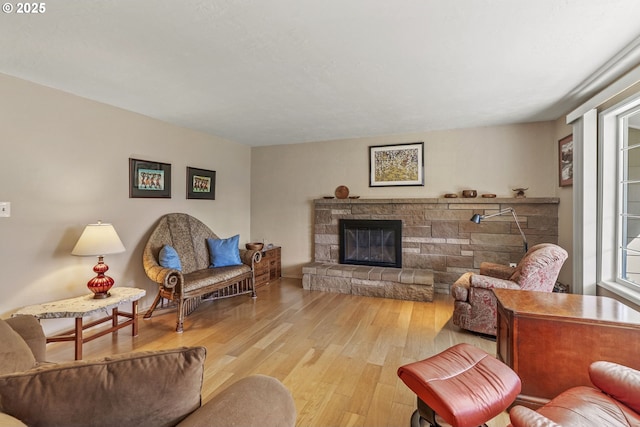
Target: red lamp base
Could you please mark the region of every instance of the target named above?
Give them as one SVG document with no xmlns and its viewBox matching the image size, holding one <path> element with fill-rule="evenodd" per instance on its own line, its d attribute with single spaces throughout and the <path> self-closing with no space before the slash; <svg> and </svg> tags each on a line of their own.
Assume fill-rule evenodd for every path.
<svg viewBox="0 0 640 427">
<path fill-rule="evenodd" d="M 109 292 L 110 288 L 114 285 L 114 280 L 110 277 L 103 274 L 108 270 L 108 266 L 103 262 L 103 256 L 98 256 L 98 264 L 94 265 L 93 271 L 98 275 L 87 282 L 87 286 L 90 291 L 94 293 L 94 299 L 102 299 L 106 298 L 110 296 Z"/>
</svg>

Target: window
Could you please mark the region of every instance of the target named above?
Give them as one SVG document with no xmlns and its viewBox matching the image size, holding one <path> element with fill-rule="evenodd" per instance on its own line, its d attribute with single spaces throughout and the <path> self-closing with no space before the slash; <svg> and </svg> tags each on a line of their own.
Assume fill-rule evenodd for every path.
<svg viewBox="0 0 640 427">
<path fill-rule="evenodd" d="M 599 159 L 600 179 L 599 216 L 601 259 L 601 281 L 622 285 L 632 291 L 640 292 L 640 97 L 623 102 L 603 112 L 600 119 L 601 135 L 599 139 Z"/>
<path fill-rule="evenodd" d="M 619 214 L 619 220 L 621 233 L 620 240 L 620 263 L 618 275 L 621 280 L 630 282 L 637 286 L 640 282 L 640 112 L 636 111 L 630 115 L 621 119 L 619 132 L 622 137 L 621 146 L 621 169 L 622 173 L 620 189 L 620 200 L 622 201 Z"/>
</svg>

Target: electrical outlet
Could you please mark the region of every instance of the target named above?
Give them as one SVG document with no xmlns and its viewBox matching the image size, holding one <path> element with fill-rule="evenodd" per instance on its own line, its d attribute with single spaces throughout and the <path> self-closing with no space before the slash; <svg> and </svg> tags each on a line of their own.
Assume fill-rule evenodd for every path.
<svg viewBox="0 0 640 427">
<path fill-rule="evenodd" d="M 515 267 L 518 265 L 515 263 L 509 263 L 509 266 L 511 267 Z"/>
<path fill-rule="evenodd" d="M 10 217 L 10 202 L 0 202 L 0 217 Z"/>
</svg>

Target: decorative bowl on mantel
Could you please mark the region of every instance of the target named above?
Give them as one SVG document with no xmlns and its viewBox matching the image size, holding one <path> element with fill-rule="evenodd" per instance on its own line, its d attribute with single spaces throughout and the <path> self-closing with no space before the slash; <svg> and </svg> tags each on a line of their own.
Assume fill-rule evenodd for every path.
<svg viewBox="0 0 640 427">
<path fill-rule="evenodd" d="M 335 196 L 339 199 L 346 199 L 349 195 L 349 188 L 343 185 L 339 185 L 335 190 Z"/>
</svg>

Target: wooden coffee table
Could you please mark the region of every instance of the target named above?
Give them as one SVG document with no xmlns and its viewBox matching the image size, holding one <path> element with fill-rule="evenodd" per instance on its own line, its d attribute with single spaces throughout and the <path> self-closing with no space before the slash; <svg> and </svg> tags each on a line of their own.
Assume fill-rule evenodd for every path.
<svg viewBox="0 0 640 427">
<path fill-rule="evenodd" d="M 132 325 L 132 336 L 138 336 L 137 304 L 139 300 L 146 294 L 145 290 L 137 288 L 115 287 L 109 290 L 110 297 L 102 299 L 94 299 L 92 293 L 78 297 L 24 307 L 12 315 L 12 317 L 20 315 L 31 315 L 39 319 L 75 318 L 75 328 L 46 338 L 47 343 L 54 342 L 75 341 L 75 360 L 82 359 L 82 344 L 107 334 L 116 332 L 120 329 Z M 106 322 L 111 322 L 111 326 L 86 337 L 83 331 Z M 83 317 L 98 315 L 104 313 L 108 315 L 85 324 L 83 322 Z M 119 311 L 119 306 L 130 301 L 132 305 L 131 313 Z M 121 322 L 120 317 L 127 319 Z"/>
</svg>

